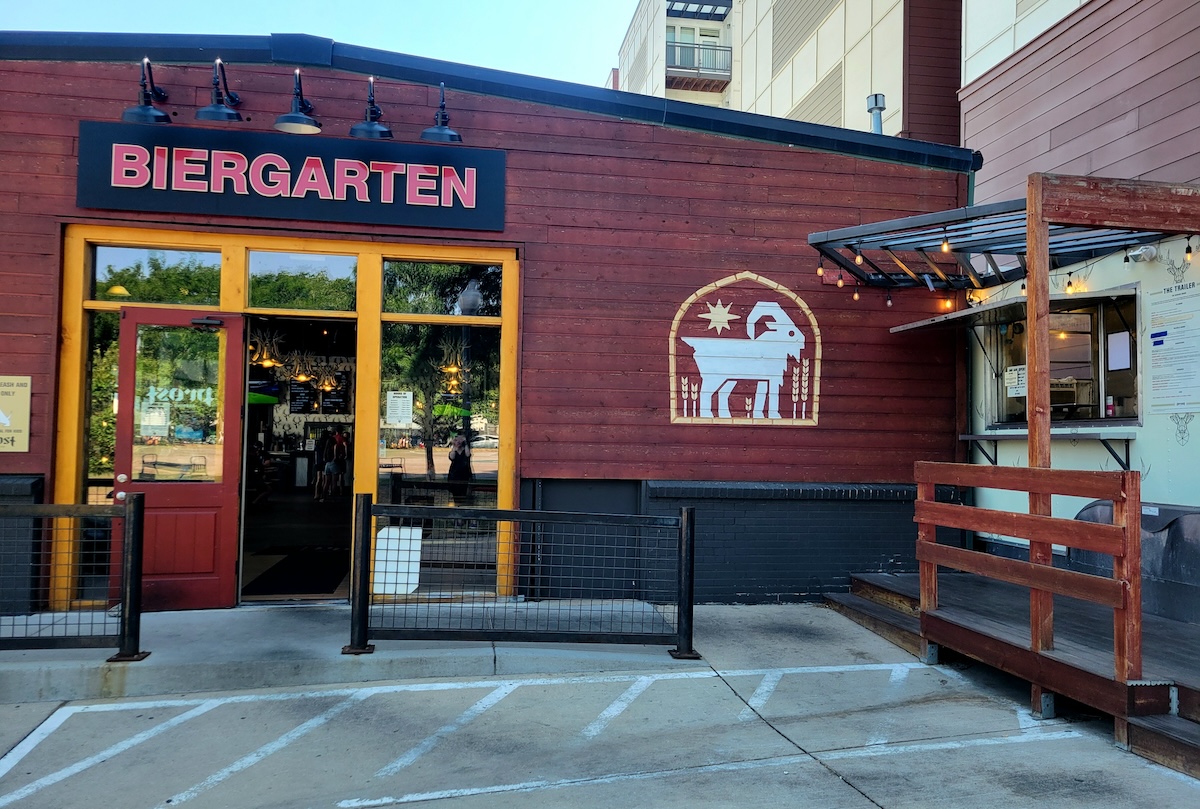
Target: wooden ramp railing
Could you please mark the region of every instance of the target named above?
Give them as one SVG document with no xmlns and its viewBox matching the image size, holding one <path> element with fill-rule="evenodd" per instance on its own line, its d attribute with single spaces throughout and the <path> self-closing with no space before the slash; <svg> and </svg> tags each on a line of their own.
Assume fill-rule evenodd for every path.
<svg viewBox="0 0 1200 809">
<path fill-rule="evenodd" d="M 1113 608 L 1115 680 L 1124 683 L 1141 678 L 1140 513 L 1140 476 L 1138 472 L 1093 472 L 1032 468 L 1003 468 L 972 465 L 917 462 L 915 472 L 918 491 L 914 518 L 918 525 L 917 557 L 920 575 L 920 612 L 934 612 L 938 606 L 937 568 L 942 566 L 1029 587 L 1031 651 L 1037 653 L 1053 649 L 1053 597 L 1056 593 Z M 1113 525 L 1105 525 L 1032 514 L 1014 513 L 936 502 L 934 495 L 937 484 L 1030 492 L 1032 502 L 1048 502 L 1052 494 L 1113 501 Z M 935 543 L 937 526 L 1029 540 L 1029 562 Z M 1106 554 L 1113 558 L 1113 578 L 1053 568 L 1051 546 L 1058 545 Z"/>
</svg>

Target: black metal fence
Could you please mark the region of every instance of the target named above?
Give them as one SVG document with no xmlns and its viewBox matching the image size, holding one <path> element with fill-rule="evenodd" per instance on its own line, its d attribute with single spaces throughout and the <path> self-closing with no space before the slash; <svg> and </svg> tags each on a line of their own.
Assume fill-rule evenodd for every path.
<svg viewBox="0 0 1200 809">
<path fill-rule="evenodd" d="M 119 650 L 109 661 L 141 660 L 149 653 L 140 652 L 141 582 L 144 503 L 142 494 L 132 494 L 123 506 L 0 504 L 0 649 L 95 647 L 117 646 Z"/>
<path fill-rule="evenodd" d="M 370 639 L 436 639 L 677 644 L 671 655 L 691 658 L 694 532 L 692 510 L 682 509 L 679 517 L 661 517 L 372 504 L 370 495 L 357 496 L 352 575 L 352 632 L 346 653 L 371 652 Z"/>
</svg>

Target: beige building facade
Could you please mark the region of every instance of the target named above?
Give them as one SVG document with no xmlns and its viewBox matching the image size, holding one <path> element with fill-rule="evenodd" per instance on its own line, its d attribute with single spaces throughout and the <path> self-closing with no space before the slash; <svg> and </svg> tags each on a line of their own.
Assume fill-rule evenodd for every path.
<svg viewBox="0 0 1200 809">
<path fill-rule="evenodd" d="M 618 89 L 677 100 L 869 132 L 873 125 L 867 96 L 883 94 L 885 106 L 880 115 L 881 133 L 958 144 L 955 93 L 959 86 L 959 0 L 731 0 L 725 3 L 691 3 L 674 0 L 642 0 L 635 12 L 620 52 Z M 714 70 L 705 82 L 690 80 L 687 68 L 706 59 Z"/>
</svg>

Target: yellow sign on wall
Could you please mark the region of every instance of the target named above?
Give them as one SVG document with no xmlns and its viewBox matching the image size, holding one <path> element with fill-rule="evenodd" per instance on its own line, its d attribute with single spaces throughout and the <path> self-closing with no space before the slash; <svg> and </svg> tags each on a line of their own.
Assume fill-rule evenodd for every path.
<svg viewBox="0 0 1200 809">
<path fill-rule="evenodd" d="M 31 376 L 0 376 L 0 452 L 29 452 L 30 405 L 31 393 Z"/>
</svg>

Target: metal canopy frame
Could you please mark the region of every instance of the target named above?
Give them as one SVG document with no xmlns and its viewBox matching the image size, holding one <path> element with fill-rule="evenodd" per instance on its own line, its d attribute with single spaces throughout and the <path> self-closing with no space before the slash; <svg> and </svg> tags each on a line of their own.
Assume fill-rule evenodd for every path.
<svg viewBox="0 0 1200 809">
<path fill-rule="evenodd" d="M 705 2 L 694 2 L 690 0 L 668 0 L 666 13 L 667 17 L 716 21 L 723 21 L 731 11 L 732 7 L 730 0 L 709 0 Z"/>
<path fill-rule="evenodd" d="M 1019 199 L 914 216 L 811 234 L 808 241 L 819 253 L 821 264 L 845 273 L 862 285 L 893 289 L 912 288 L 953 290 L 991 287 L 1026 277 L 1027 235 L 1026 199 Z M 1053 224 L 1049 225 L 1049 254 L 1051 269 L 1093 259 L 1166 238 L 1174 233 L 1114 227 Z"/>
</svg>

